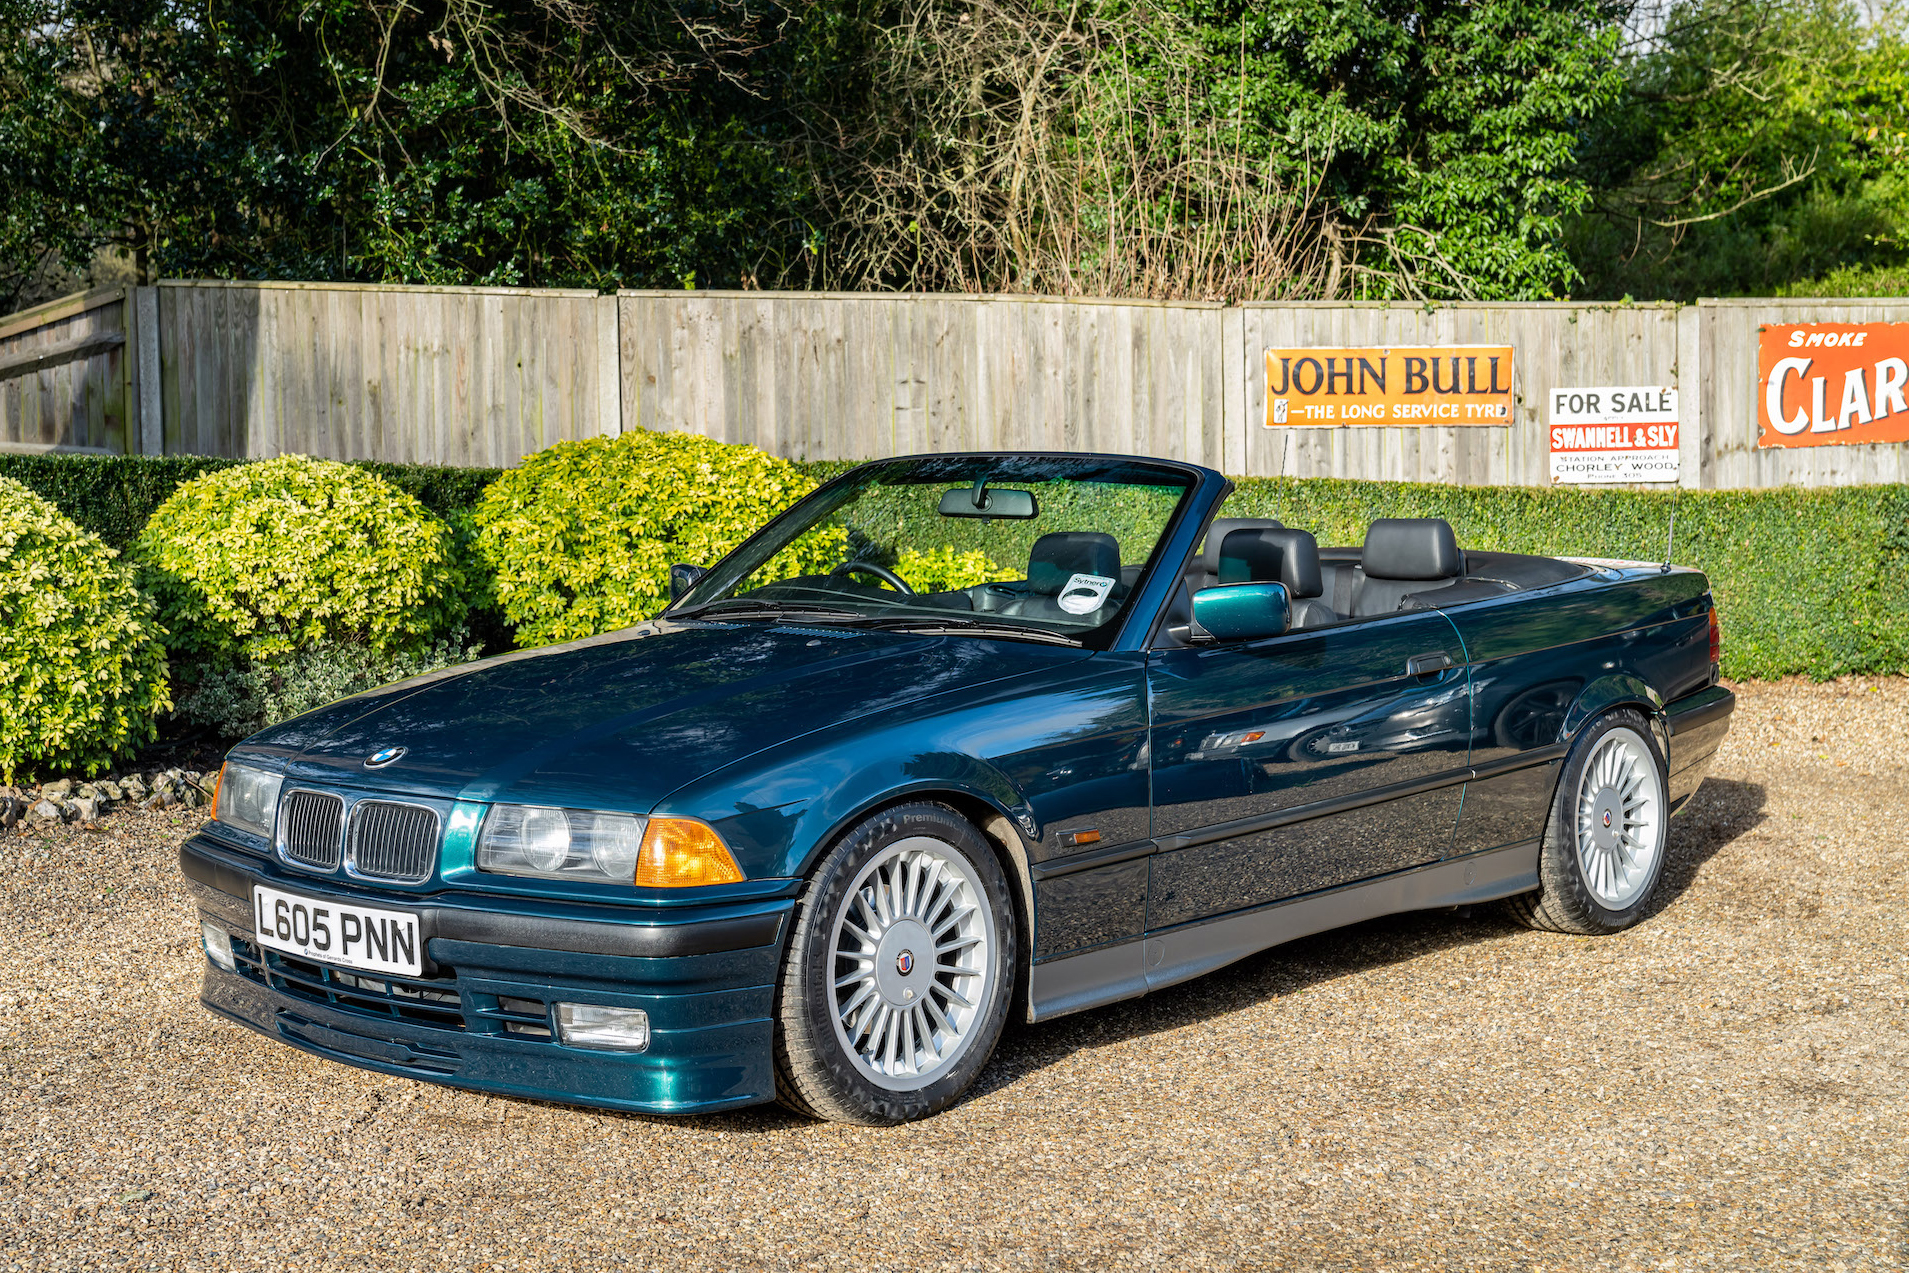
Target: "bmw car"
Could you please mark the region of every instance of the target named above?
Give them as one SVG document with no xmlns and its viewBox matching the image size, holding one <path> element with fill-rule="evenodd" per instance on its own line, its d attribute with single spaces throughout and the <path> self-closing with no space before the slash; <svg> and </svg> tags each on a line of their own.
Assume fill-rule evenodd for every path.
<svg viewBox="0 0 1909 1273">
<path fill-rule="evenodd" d="M 1298 937 L 1390 913 L 1497 902 L 1528 925 L 1586 936 L 1619 932 L 1653 913 L 1672 818 L 1700 784 L 1734 706 L 1718 675 L 1721 628 L 1705 575 L 1665 563 L 1529 556 L 1467 548 L 1440 519 L 1375 519 L 1355 544 L 1321 545 L 1310 529 L 1231 507 L 1224 475 L 1192 464 L 1110 455 L 988 453 L 906 457 L 861 466 L 816 489 L 724 557 L 672 569 L 673 602 L 654 620 L 588 639 L 486 659 L 359 695 L 267 729 L 231 749 L 210 820 L 179 853 L 204 932 L 203 1006 L 220 1017 L 329 1062 L 490 1093 L 653 1114 L 709 1112 L 776 1100 L 811 1116 L 879 1126 L 931 1115 L 959 1099 L 988 1061 L 1010 1015 L 1032 1023 L 1149 993 Z"/>
</svg>

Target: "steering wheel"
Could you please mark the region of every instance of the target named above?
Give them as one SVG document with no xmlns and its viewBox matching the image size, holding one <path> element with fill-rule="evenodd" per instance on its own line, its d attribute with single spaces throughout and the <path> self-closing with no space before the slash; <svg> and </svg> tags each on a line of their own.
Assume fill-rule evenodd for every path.
<svg viewBox="0 0 1909 1273">
<path fill-rule="evenodd" d="M 857 573 L 873 575 L 890 585 L 893 589 L 905 595 L 914 595 L 915 591 L 906 581 L 887 568 L 877 564 L 861 560 L 855 560 L 843 564 L 832 570 L 826 578 L 830 583 Z"/>
</svg>

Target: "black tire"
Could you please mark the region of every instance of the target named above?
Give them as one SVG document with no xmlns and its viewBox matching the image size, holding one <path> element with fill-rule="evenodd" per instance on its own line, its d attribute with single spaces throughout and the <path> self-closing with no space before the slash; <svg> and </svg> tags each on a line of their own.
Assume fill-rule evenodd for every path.
<svg viewBox="0 0 1909 1273">
<path fill-rule="evenodd" d="M 1642 712 L 1627 708 L 1611 711 L 1582 730 L 1566 759 L 1550 811 L 1541 851 L 1539 890 L 1506 899 L 1505 907 L 1512 918 L 1532 928 L 1577 935 L 1604 935 L 1630 928 L 1647 913 L 1662 876 L 1669 823 L 1666 765 L 1653 728 Z M 1653 784 L 1656 814 L 1646 866 L 1626 888 L 1636 895 L 1623 897 L 1621 906 L 1600 899 L 1598 886 L 1586 875 L 1585 854 L 1580 851 L 1580 801 L 1585 798 L 1585 771 L 1607 739 L 1621 731 L 1640 742 L 1648 760 L 1648 773 L 1638 775 L 1646 784 Z M 1608 808 L 1594 818 L 1609 828 Z"/>
<path fill-rule="evenodd" d="M 1008 882 L 990 842 L 973 825 L 947 806 L 923 802 L 881 810 L 847 832 L 821 862 L 799 900 L 776 992 L 774 1052 L 779 1102 L 810 1117 L 873 1126 L 897 1124 L 939 1113 L 960 1098 L 989 1060 L 1002 1032 L 1015 984 L 1019 952 Z M 868 874 L 911 870 L 938 853 L 954 872 L 964 862 L 968 873 L 951 887 L 961 888 L 967 931 L 986 935 L 966 953 L 943 957 L 939 952 L 944 935 L 957 930 L 928 925 L 904 931 L 912 916 L 897 916 L 865 958 L 837 950 L 838 925 L 850 914 L 867 919 Z M 959 1033 L 948 1031 L 949 1057 L 932 1060 L 916 1074 L 877 1074 L 880 1061 L 852 1050 L 840 1013 L 861 992 L 853 985 L 838 993 L 839 967 L 857 970 L 867 964 L 868 1006 L 858 1011 L 908 1018 L 904 1040 L 928 1043 L 915 1021 L 930 1025 L 927 1004 L 947 1009 L 951 1021 L 958 1009 L 938 983 L 973 993 L 972 980 L 984 982 Z M 884 945 L 906 940 L 907 931 L 931 931 L 926 968 L 906 949 L 908 966 Z M 948 969 L 944 961 L 969 960 L 984 973 Z M 895 971 L 877 989 L 876 968 Z M 888 996 L 908 993 L 911 1004 Z"/>
</svg>

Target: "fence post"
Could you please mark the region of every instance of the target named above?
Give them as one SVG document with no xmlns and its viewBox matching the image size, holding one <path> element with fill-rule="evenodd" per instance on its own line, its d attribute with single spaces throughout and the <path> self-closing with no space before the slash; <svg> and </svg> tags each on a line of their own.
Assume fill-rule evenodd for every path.
<svg viewBox="0 0 1909 1273">
<path fill-rule="evenodd" d="M 128 319 L 133 330 L 134 348 L 129 351 L 137 403 L 137 445 L 130 436 L 128 449 L 142 455 L 161 455 L 164 449 L 158 306 L 156 285 L 129 287 Z"/>
<path fill-rule="evenodd" d="M 1707 422 L 1705 407 L 1705 388 L 1701 352 L 1701 310 L 1697 304 L 1679 307 L 1677 318 L 1676 370 L 1679 429 L 1679 488 L 1694 489 L 1703 486 L 1702 457 L 1707 452 L 1705 433 Z"/>
<path fill-rule="evenodd" d="M 614 437 L 622 432 L 622 380 L 620 325 L 620 302 L 618 296 L 614 293 L 596 298 L 597 342 L 596 374 L 597 380 L 597 430 L 600 435 Z"/>
</svg>

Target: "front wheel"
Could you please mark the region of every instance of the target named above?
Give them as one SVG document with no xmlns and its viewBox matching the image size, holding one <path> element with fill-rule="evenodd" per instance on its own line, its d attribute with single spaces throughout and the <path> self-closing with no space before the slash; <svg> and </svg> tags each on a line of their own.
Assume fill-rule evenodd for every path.
<svg viewBox="0 0 1909 1273">
<path fill-rule="evenodd" d="M 1007 882 L 994 852 L 977 828 L 943 805 L 918 803 L 880 811 L 847 833 L 824 860 L 797 905 L 794 931 L 778 985 L 776 1054 L 778 1097 L 783 1103 L 810 1116 L 870 1125 L 899 1123 L 937 1113 L 959 1098 L 989 1059 L 1006 1020 L 1017 950 Z"/>
<path fill-rule="evenodd" d="M 1551 811 L 1541 853 L 1540 890 L 1507 899 L 1512 916 L 1531 927 L 1582 935 L 1601 935 L 1626 929 L 1643 917 L 1663 871 L 1669 817 L 1664 760 L 1644 715 L 1626 708 L 1605 715 L 1584 730 L 1567 759 Z"/>
</svg>

